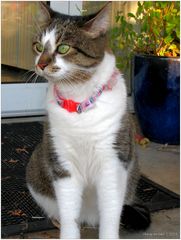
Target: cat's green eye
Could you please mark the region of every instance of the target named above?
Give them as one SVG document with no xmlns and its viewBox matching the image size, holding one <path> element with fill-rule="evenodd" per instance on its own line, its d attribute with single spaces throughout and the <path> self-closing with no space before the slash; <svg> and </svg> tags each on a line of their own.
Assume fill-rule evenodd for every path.
<svg viewBox="0 0 181 240">
<path fill-rule="evenodd" d="M 42 51 L 43 53 L 43 49 L 44 49 L 42 44 L 40 43 L 36 43 L 35 46 L 36 51 L 41 53 Z"/>
<path fill-rule="evenodd" d="M 69 51 L 70 47 L 71 46 L 64 44 L 62 44 L 58 46 L 57 51 L 57 52 L 61 54 L 65 54 Z"/>
</svg>

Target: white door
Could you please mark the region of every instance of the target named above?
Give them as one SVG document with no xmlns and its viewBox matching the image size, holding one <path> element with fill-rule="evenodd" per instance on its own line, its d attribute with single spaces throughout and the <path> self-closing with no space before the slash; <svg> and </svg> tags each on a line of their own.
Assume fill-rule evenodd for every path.
<svg viewBox="0 0 181 240">
<path fill-rule="evenodd" d="M 35 115 L 42 115 L 46 114 L 45 105 L 45 101 L 47 89 L 47 83 L 39 81 L 35 83 L 30 81 L 32 79 L 28 79 L 32 76 L 28 73 L 26 74 L 27 71 L 5 66 L 6 67 L 2 66 L 2 74 L 1 79 L 2 77 L 1 92 L 1 113 L 2 117 L 30 116 Z M 76 15 L 80 15 L 80 11 L 78 11 L 82 9 L 82 1 L 51 1 L 50 6 L 55 10 L 65 14 Z M 13 34 L 13 28 L 9 28 L 7 29 L 3 29 L 6 33 Z M 12 2 L 12 7 L 15 7 L 16 1 Z M 18 14 L 15 19 L 18 21 Z M 1 20 L 6 22 L 6 18 Z M 1 13 L 5 14 L 5 10 Z M 16 57 L 15 54 L 11 57 Z M 22 9 L 18 9 L 19 12 Z"/>
</svg>

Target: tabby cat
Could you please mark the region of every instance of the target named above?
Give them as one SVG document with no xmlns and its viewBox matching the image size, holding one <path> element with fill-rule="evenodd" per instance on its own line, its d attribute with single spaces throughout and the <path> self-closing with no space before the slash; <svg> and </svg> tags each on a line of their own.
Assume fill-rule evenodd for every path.
<svg viewBox="0 0 181 240">
<path fill-rule="evenodd" d="M 86 16 L 73 16 L 63 15 L 50 9 L 46 4 L 40 2 L 41 8 L 40 16 L 43 20 L 43 30 L 34 38 L 33 47 L 36 55 L 35 62 L 35 70 L 38 75 L 42 76 L 48 80 L 47 106 L 48 116 L 48 122 L 45 126 L 43 140 L 35 150 L 27 167 L 27 185 L 33 197 L 51 219 L 60 223 L 60 238 L 80 238 L 80 227 L 82 222 L 91 226 L 99 225 L 99 238 L 119 238 L 120 218 L 122 225 L 136 229 L 147 228 L 150 222 L 149 212 L 143 207 L 134 203 L 134 195 L 136 183 L 139 176 L 134 151 L 132 129 L 127 111 L 127 100 L 125 82 L 115 65 L 115 58 L 108 46 L 107 32 L 109 24 L 109 13 L 110 3 L 106 4 L 98 13 Z"/>
</svg>

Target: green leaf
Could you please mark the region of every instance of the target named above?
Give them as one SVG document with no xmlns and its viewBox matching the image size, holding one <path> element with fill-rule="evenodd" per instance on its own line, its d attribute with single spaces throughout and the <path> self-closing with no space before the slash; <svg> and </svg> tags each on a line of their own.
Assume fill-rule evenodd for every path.
<svg viewBox="0 0 181 240">
<path fill-rule="evenodd" d="M 155 17 L 158 19 L 160 19 L 161 15 L 160 12 L 156 11 L 158 12 L 155 12 Z"/>
<path fill-rule="evenodd" d="M 128 13 L 127 16 L 129 17 L 136 18 L 134 14 L 132 13 Z"/>
<path fill-rule="evenodd" d="M 136 14 L 137 17 L 140 16 L 143 11 L 143 7 L 141 3 L 139 2 L 138 1 L 138 6 Z"/>
<path fill-rule="evenodd" d="M 120 17 L 118 14 L 115 18 L 116 23 L 119 21 Z"/>
<path fill-rule="evenodd" d="M 172 12 L 173 13 L 177 13 L 178 12 L 177 9 L 173 9 Z"/>
<path fill-rule="evenodd" d="M 151 6 L 152 8 L 153 2 L 147 1 L 146 0 L 143 4 L 143 7 L 144 5 L 145 9 L 149 9 Z"/>
<path fill-rule="evenodd" d="M 168 49 L 172 50 L 177 49 L 177 46 L 175 44 L 171 44 L 169 48 Z"/>
<path fill-rule="evenodd" d="M 160 1 L 160 7 L 163 9 L 167 7 L 169 3 L 170 6 L 170 3 L 168 2 L 164 2 Z"/>
<path fill-rule="evenodd" d="M 143 24 L 141 28 L 141 31 L 147 32 L 147 31 L 149 27 L 149 25 L 147 19 L 146 18 L 144 22 L 143 23 Z"/>
<path fill-rule="evenodd" d="M 153 31 L 156 36 L 159 36 L 160 34 L 159 28 L 158 30 L 155 26 L 155 28 L 153 28 Z"/>
<path fill-rule="evenodd" d="M 138 1 L 138 7 L 142 7 L 141 2 Z"/>
<path fill-rule="evenodd" d="M 172 22 L 173 18 L 173 15 L 170 13 L 168 13 L 168 14 L 164 16 L 164 20 L 166 20 L 168 22 Z"/>
<path fill-rule="evenodd" d="M 165 38 L 164 39 L 165 44 L 171 43 L 174 39 L 173 37 L 169 35 L 170 36 L 168 36 Z"/>
<path fill-rule="evenodd" d="M 173 31 L 175 27 L 175 24 L 171 23 L 168 23 L 166 27 L 166 32 L 167 34 L 171 34 Z"/>
</svg>

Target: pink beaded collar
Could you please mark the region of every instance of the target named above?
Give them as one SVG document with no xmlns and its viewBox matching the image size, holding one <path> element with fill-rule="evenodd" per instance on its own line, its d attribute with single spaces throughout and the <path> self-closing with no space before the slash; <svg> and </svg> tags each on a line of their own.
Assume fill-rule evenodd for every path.
<svg viewBox="0 0 181 240">
<path fill-rule="evenodd" d="M 93 107 L 95 102 L 100 95 L 101 95 L 103 91 L 108 90 L 112 90 L 112 88 L 116 85 L 117 81 L 117 76 L 119 73 L 120 72 L 116 69 L 115 69 L 108 82 L 97 90 L 98 91 L 94 92 L 92 96 L 82 102 L 76 102 L 70 99 L 66 99 L 62 97 L 60 92 L 56 84 L 54 86 L 54 95 L 59 106 L 60 106 L 65 109 L 69 112 L 76 112 L 80 114 L 81 113 Z"/>
</svg>

